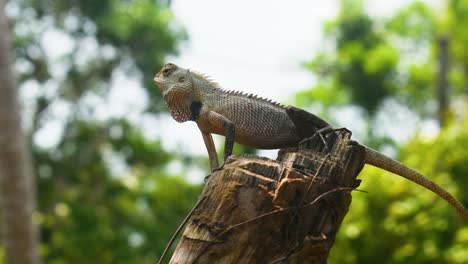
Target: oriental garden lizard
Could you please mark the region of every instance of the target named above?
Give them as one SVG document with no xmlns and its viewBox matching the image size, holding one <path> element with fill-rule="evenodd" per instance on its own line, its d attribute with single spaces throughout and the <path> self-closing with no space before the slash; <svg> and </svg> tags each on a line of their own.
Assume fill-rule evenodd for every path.
<svg viewBox="0 0 468 264">
<path fill-rule="evenodd" d="M 225 147 L 224 160 L 231 155 L 234 142 L 260 149 L 275 149 L 289 147 L 296 147 L 300 141 L 315 134 L 333 130 L 329 124 L 315 115 L 294 107 L 285 107 L 273 101 L 250 94 L 240 92 L 223 90 L 219 85 L 202 74 L 168 63 L 157 73 L 154 79 L 162 94 L 171 115 L 177 122 L 195 121 L 201 131 L 208 153 L 212 170 L 219 167 L 216 149 L 211 134 L 217 134 L 225 136 Z M 369 164 L 396 174 L 412 181 L 432 191 L 457 209 L 464 218 L 468 218 L 468 212 L 462 204 L 448 192 L 423 175 L 399 162 L 388 157 L 383 154 L 365 146 L 365 163 Z M 299 122 L 290 118 L 291 114 L 303 116 L 303 122 Z"/>
</svg>

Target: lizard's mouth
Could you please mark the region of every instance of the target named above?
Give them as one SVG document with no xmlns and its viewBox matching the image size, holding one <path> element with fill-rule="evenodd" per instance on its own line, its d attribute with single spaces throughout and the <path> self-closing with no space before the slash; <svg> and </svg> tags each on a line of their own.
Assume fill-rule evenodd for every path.
<svg viewBox="0 0 468 264">
<path fill-rule="evenodd" d="M 154 80 L 154 82 L 158 85 L 165 83 L 164 82 L 161 78 L 156 75 L 153 80 Z"/>
<path fill-rule="evenodd" d="M 155 83 L 159 86 L 161 86 L 165 84 L 166 82 L 167 84 L 167 79 L 166 81 L 163 77 L 162 79 L 161 75 L 159 71 L 155 76 L 153 80 L 154 80 Z"/>
<path fill-rule="evenodd" d="M 172 86 L 172 82 L 161 76 L 163 75 L 159 73 L 157 73 L 153 80 L 158 87 L 163 96 L 165 96 L 168 92 Z"/>
</svg>

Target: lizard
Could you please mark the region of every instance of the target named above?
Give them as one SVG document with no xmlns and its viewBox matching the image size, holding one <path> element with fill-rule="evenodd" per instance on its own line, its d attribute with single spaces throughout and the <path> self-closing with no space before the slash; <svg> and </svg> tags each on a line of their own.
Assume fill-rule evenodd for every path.
<svg viewBox="0 0 468 264">
<path fill-rule="evenodd" d="M 304 110 L 290 106 L 286 107 L 274 101 L 251 94 L 246 94 L 242 92 L 222 89 L 219 84 L 203 74 L 180 67 L 172 63 L 166 63 L 154 77 L 154 81 L 158 87 L 172 117 L 178 122 L 194 121 L 201 132 L 208 154 L 212 171 L 220 168 L 218 158 L 212 134 L 225 135 L 224 162 L 231 155 L 234 142 L 260 149 L 278 149 L 288 147 L 297 147 L 300 141 L 315 134 L 333 130 L 329 124 L 317 116 Z M 365 149 L 365 163 L 396 174 L 426 188 L 445 200 L 459 212 L 462 217 L 468 220 L 468 211 L 461 202 L 444 189 L 425 176 L 401 163 L 371 148 L 361 144 Z M 290 118 L 291 114 L 302 117 L 298 121 Z"/>
</svg>

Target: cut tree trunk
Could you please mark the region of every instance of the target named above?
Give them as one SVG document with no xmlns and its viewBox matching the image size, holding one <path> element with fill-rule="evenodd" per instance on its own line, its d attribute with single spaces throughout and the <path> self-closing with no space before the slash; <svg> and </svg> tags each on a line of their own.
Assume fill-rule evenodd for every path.
<svg viewBox="0 0 468 264">
<path fill-rule="evenodd" d="M 299 145 L 298 149 L 281 149 L 277 161 L 250 155 L 230 157 L 222 170 L 217 171 L 210 176 L 200 197 L 200 202 L 188 222 L 182 237 L 169 263 L 325 263 L 340 225 L 351 203 L 350 191 L 360 185 L 356 177 L 363 168 L 365 153 L 362 147 L 350 140 L 351 134 L 347 129 L 334 133 L 330 133 L 325 137 L 326 147 L 319 135 Z"/>
</svg>

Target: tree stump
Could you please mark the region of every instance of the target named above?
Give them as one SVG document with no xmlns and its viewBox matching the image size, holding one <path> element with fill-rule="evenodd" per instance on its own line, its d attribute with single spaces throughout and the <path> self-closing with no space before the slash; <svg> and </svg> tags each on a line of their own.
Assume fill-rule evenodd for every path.
<svg viewBox="0 0 468 264">
<path fill-rule="evenodd" d="M 215 172 L 209 177 L 200 198 L 201 200 L 187 224 L 182 237 L 169 263 L 325 263 L 340 225 L 351 203 L 350 191 L 359 186 L 360 181 L 355 179 L 363 167 L 365 153 L 363 147 L 350 140 L 351 134 L 347 129 L 326 135 L 323 139 L 317 135 L 300 144 L 298 148 L 280 150 L 276 161 L 251 155 L 233 156 L 228 159 L 223 169 Z"/>
</svg>

